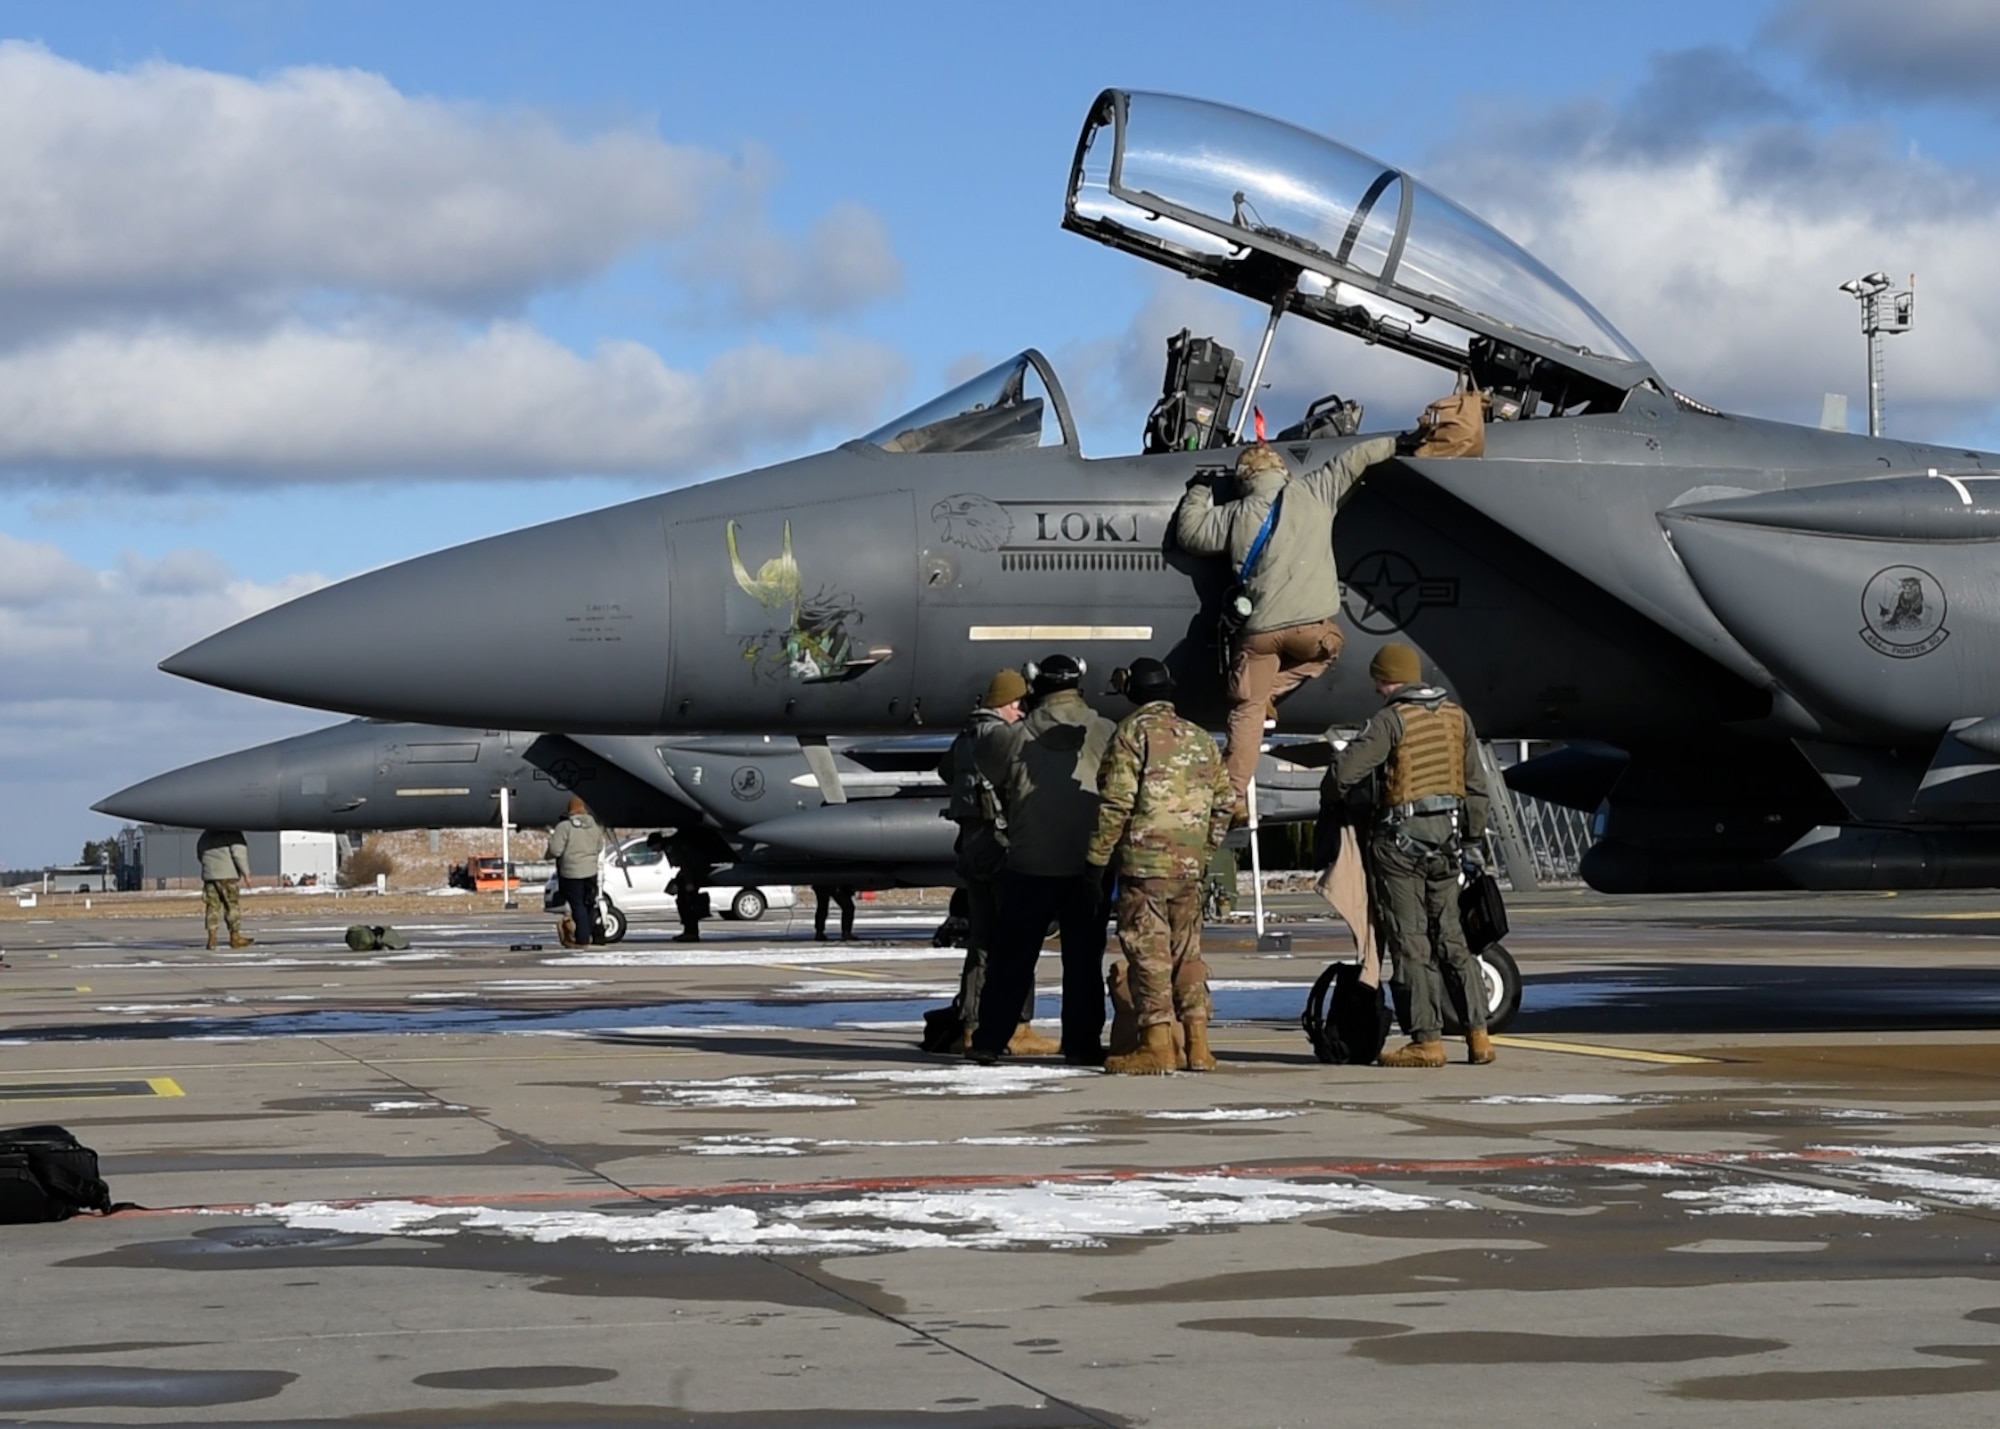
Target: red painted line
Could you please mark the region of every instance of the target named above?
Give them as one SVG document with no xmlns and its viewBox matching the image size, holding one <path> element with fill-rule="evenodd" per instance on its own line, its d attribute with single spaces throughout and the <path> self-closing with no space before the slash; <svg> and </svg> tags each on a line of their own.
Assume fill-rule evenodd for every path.
<svg viewBox="0 0 2000 1429">
<path fill-rule="evenodd" d="M 1708 1151 L 1641 1153 L 1560 1153 L 1464 1159 L 1396 1159 L 1203 1165 L 1068 1172 L 888 1176 L 792 1182 L 753 1182 L 703 1186 L 599 1187 L 503 1194 L 377 1196 L 313 1201 L 338 1210 L 394 1202 L 439 1208 L 579 1203 L 623 1199 L 638 1201 L 704 1200 L 724 1203 L 752 1197 L 793 1197 L 897 1191 L 998 1188 L 1043 1184 L 1060 1185 L 1110 1184 L 1182 1176 L 1299 1180 L 1324 1177 L 1418 1178 L 1428 1176 L 1658 1164 L 1676 1167 L 1736 1165 L 1782 1162 L 1827 1163 L 1853 1160 L 1883 1153 L 1834 1148 L 1810 1148 L 1791 1151 Z M 133 1208 L 124 1215 L 174 1215 L 196 1213 L 247 1213 L 271 1202 Z"/>
</svg>

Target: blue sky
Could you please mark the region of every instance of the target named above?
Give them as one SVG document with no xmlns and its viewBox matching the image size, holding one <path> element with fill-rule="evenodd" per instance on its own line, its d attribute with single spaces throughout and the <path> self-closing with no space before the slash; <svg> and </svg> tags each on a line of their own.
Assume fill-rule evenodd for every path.
<svg viewBox="0 0 2000 1429">
<path fill-rule="evenodd" d="M 1259 315 L 1059 230 L 1062 183 L 1086 106 L 1107 84 L 1190 93 L 1278 115 L 1407 167 L 1493 220 L 1567 276 L 1682 389 L 1729 409 L 1812 423 L 1825 391 L 1862 392 L 1855 311 L 1834 285 L 1870 268 L 1919 272 L 1918 330 L 1889 349 L 1890 430 L 2000 447 L 2000 294 L 1988 278 L 1999 216 L 2000 10 L 1971 0 L 1905 0 L 1890 35 L 1864 0 L 1641 6 L 1531 3 L 1504 25 L 1490 6 L 1443 0 L 1343 4 L 1016 6 L 237 3 L 0 4 L 0 513 L 0 783 L 16 816 L 0 829 L 0 866 L 64 858 L 112 824 L 86 811 L 92 798 L 169 766 L 323 724 L 328 717 L 186 687 L 152 669 L 162 656 L 288 594 L 420 551 L 816 449 L 867 429 L 984 363 L 1033 344 L 1056 360 L 1094 455 L 1132 450 L 1159 377 L 1164 336 L 1188 322 L 1248 347 Z M 1406 427 L 1435 380 L 1288 329 L 1268 404 L 1281 411 L 1331 387 L 1368 401 L 1371 427 Z"/>
</svg>

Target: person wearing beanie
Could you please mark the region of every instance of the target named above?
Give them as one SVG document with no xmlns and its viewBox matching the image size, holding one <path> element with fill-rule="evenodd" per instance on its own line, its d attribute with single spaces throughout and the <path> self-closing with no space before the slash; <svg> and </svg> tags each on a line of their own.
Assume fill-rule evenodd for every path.
<svg viewBox="0 0 2000 1429">
<path fill-rule="evenodd" d="M 1063 984 L 1061 1054 L 1074 1065 L 1103 1065 L 1105 912 L 1100 878 L 1085 857 L 1097 822 L 1099 768 L 1114 727 L 1086 703 L 1079 689 L 1086 669 L 1082 660 L 1058 652 L 1026 669 L 1035 708 L 1004 738 L 981 742 L 976 753 L 978 770 L 994 787 L 1006 822 L 1007 843 L 999 887 L 997 923 L 969 1057 L 989 1066 L 1014 1045 L 1023 1013 L 1031 1008 L 1036 964 L 1051 921 L 1059 923 Z"/>
<path fill-rule="evenodd" d="M 1294 689 L 1324 672 L 1337 658 L 1344 639 L 1336 621 L 1341 594 L 1331 541 L 1336 514 L 1371 467 L 1394 456 L 1396 438 L 1386 436 L 1356 442 L 1306 475 L 1293 478 L 1281 454 L 1262 442 L 1245 448 L 1236 462 L 1236 497 L 1218 504 L 1206 474 L 1193 477 L 1176 511 L 1172 529 L 1178 546 L 1195 555 L 1219 555 L 1227 559 L 1234 587 L 1225 603 L 1224 620 L 1231 627 L 1226 765 L 1242 813 L 1245 793 L 1256 765 L 1268 711 Z"/>
<path fill-rule="evenodd" d="M 580 796 L 569 799 L 566 816 L 551 829 L 544 857 L 556 862 L 559 892 L 567 905 L 577 945 L 607 944 L 599 914 L 599 871 L 606 837 Z"/>
<path fill-rule="evenodd" d="M 1236 796 L 1218 750 L 1208 731 L 1176 715 L 1172 675 L 1159 660 L 1139 659 L 1128 670 L 1124 693 L 1138 708 L 1118 725 L 1100 769 L 1098 818 L 1086 859 L 1094 869 L 1111 868 L 1118 878 L 1116 921 L 1141 1045 L 1129 1050 L 1114 1046 L 1104 1068 L 1114 1074 L 1163 1074 L 1182 1069 L 1204 1073 L 1216 1066 L 1206 1035 L 1211 1013 L 1206 966 L 1201 957 L 1202 882 L 1211 855 L 1228 831 Z M 1175 1048 L 1176 1023 L 1183 1032 L 1184 1058 Z"/>
<path fill-rule="evenodd" d="M 1420 657 L 1408 644 L 1385 644 L 1372 659 L 1368 670 L 1385 705 L 1339 754 L 1330 777 L 1342 797 L 1379 772 L 1369 836 L 1374 913 L 1394 962 L 1394 975 L 1409 992 L 1411 1042 L 1381 1057 L 1382 1066 L 1442 1067 L 1446 1059 L 1442 1039 L 1445 997 L 1449 992 L 1467 1030 L 1469 1062 L 1488 1064 L 1496 1057 L 1486 1027 L 1486 985 L 1463 935 L 1458 904 L 1461 839 L 1484 836 L 1489 797 L 1471 719 L 1441 688 L 1423 683 Z"/>
<path fill-rule="evenodd" d="M 982 744 L 1007 745 L 1016 737 L 1029 684 L 1017 670 L 998 670 L 965 725 L 939 763 L 938 772 L 950 794 L 946 814 L 960 829 L 954 844 L 955 868 L 966 896 L 966 948 L 957 994 L 942 1018 L 926 1018 L 926 1049 L 964 1053 L 977 1023 L 998 916 L 999 886 L 1007 851 L 1006 821 L 995 784 L 980 772 L 978 752 Z M 1012 1055 L 1054 1055 L 1059 1044 L 1032 1029 L 1033 991 L 1030 986 L 1007 1050 Z"/>
</svg>

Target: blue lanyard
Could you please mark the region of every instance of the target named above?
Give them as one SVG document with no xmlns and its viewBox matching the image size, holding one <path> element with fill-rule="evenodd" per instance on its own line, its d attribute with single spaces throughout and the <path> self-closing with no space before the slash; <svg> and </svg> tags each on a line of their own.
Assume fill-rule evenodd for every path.
<svg viewBox="0 0 2000 1429">
<path fill-rule="evenodd" d="M 1282 489 L 1274 499 L 1260 528 L 1247 553 L 1239 573 L 1238 585 L 1246 583 L 1250 573 L 1257 563 L 1273 530 L 1278 516 L 1283 494 Z"/>
</svg>

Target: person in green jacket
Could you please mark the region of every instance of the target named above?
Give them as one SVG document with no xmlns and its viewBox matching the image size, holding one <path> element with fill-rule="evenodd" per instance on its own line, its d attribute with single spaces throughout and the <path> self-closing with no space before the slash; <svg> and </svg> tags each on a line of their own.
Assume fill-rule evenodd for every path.
<svg viewBox="0 0 2000 1429">
<path fill-rule="evenodd" d="M 1371 467 L 1395 455 L 1396 438 L 1388 436 L 1359 441 L 1303 476 L 1293 477 L 1282 455 L 1262 442 L 1246 448 L 1236 461 L 1237 497 L 1218 504 L 1205 474 L 1192 479 L 1174 516 L 1174 540 L 1190 554 L 1226 556 L 1246 609 L 1236 613 L 1241 623 L 1232 639 L 1226 760 L 1241 814 L 1259 751 L 1268 710 L 1291 691 L 1328 669 L 1345 641 L 1336 621 L 1341 596 L 1331 538 L 1336 514 Z M 1269 517 L 1269 533 L 1245 575 L 1244 567 Z"/>
<path fill-rule="evenodd" d="M 219 923 L 226 923 L 231 948 L 242 949 L 255 943 L 241 932 L 240 882 L 250 876 L 249 855 L 244 833 L 234 830 L 205 830 L 198 838 L 196 847 L 203 884 L 203 901 L 208 949 L 216 949 Z"/>
</svg>

